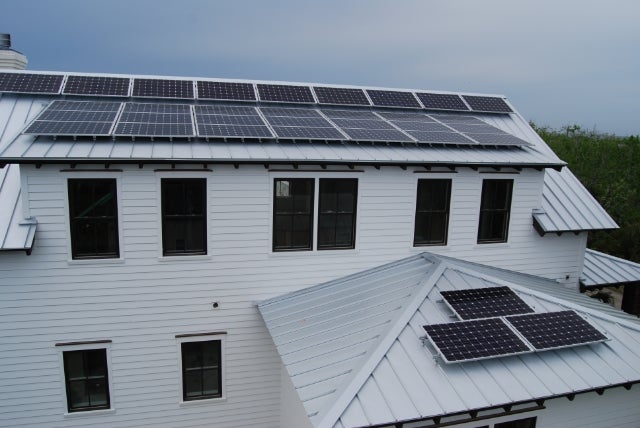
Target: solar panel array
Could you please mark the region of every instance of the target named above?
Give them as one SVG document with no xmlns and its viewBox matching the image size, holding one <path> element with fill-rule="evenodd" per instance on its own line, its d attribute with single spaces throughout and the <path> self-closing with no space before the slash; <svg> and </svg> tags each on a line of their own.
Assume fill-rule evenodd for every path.
<svg viewBox="0 0 640 428">
<path fill-rule="evenodd" d="M 64 94 L 81 95 L 119 96 L 124 97 L 129 95 L 130 78 L 105 77 L 99 76 L 82 76 L 70 75 L 67 79 L 63 92 Z"/>
<path fill-rule="evenodd" d="M 423 326 L 427 334 L 428 339 L 446 363 L 476 360 L 530 352 L 543 351 L 596 343 L 608 340 L 606 336 L 575 312 L 570 310 L 544 313 L 536 313 L 508 287 L 487 287 L 482 288 L 447 291 L 441 291 L 442 297 L 462 321 L 449 323 L 427 325 Z"/>
<path fill-rule="evenodd" d="M 110 136 L 117 115 L 122 103 L 83 101 L 69 101 L 55 100 L 25 129 L 24 134 L 67 136 L 87 135 L 94 136 Z"/>
<path fill-rule="evenodd" d="M 19 93 L 44 94 L 59 94 L 64 77 L 63 75 L 39 74 L 9 73 L 0 73 L 0 92 Z"/>
</svg>

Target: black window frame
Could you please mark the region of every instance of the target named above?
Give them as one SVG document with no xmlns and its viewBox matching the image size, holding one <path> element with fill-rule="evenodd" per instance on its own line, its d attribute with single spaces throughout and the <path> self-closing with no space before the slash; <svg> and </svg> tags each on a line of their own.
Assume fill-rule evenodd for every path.
<svg viewBox="0 0 640 428">
<path fill-rule="evenodd" d="M 358 178 L 320 178 L 318 188 L 318 217 L 317 250 L 331 250 L 354 249 L 356 240 L 356 226 L 357 210 L 358 188 Z M 340 244 L 338 239 L 339 231 L 339 224 L 342 219 L 350 217 L 349 236 L 350 234 L 349 242 L 345 244 Z M 331 185 L 334 186 L 333 197 L 335 197 L 335 210 L 328 209 L 323 205 L 326 200 L 323 195 L 328 193 L 326 188 Z M 333 222 L 333 228 L 324 228 L 322 229 L 332 230 L 333 239 L 324 241 L 323 233 L 321 237 L 321 225 L 324 224 L 325 219 Z M 352 202 L 352 207 L 348 210 L 341 202 L 340 193 L 349 194 Z M 334 187 L 339 184 L 352 186 L 351 191 L 340 191 Z"/>
<path fill-rule="evenodd" d="M 414 222 L 414 234 L 413 247 L 430 246 L 446 246 L 448 241 L 448 234 L 450 214 L 452 179 L 443 179 L 419 179 L 417 184 L 416 207 Z M 443 225 L 442 236 L 440 239 L 425 239 L 419 240 L 419 236 L 433 235 L 430 230 L 419 230 L 419 225 L 432 225 L 434 217 L 441 217 L 440 223 Z M 434 190 L 444 190 L 444 195 L 445 207 L 429 207 L 421 208 L 421 206 Z M 444 185 L 444 189 L 436 189 L 427 187 L 437 185 Z"/>
<path fill-rule="evenodd" d="M 530 417 L 522 419 L 512 420 L 494 424 L 494 428 L 535 428 L 537 423 L 537 418 L 535 415 L 534 417 Z"/>
<path fill-rule="evenodd" d="M 117 186 L 117 180 L 113 178 L 68 178 L 67 183 L 67 189 L 69 205 L 69 222 L 71 246 L 71 259 L 111 259 L 120 257 Z M 110 187 L 110 192 L 100 197 L 96 194 L 98 187 L 106 184 Z M 99 215 L 86 215 L 93 209 L 100 211 L 102 204 L 102 210 L 109 209 L 107 205 L 111 206 L 112 213 L 103 213 Z M 94 250 L 84 250 L 87 246 L 87 238 L 86 231 L 91 230 L 94 236 L 90 246 Z M 99 234 L 105 235 L 108 248 L 100 250 L 100 247 L 105 244 L 105 240 L 100 240 Z M 94 188 L 87 189 L 88 185 Z M 88 203 L 85 198 L 91 199 Z M 83 228 L 85 233 L 80 233 Z"/>
<path fill-rule="evenodd" d="M 204 255 L 208 254 L 208 240 L 207 213 L 208 209 L 207 198 L 207 178 L 173 178 L 161 178 L 161 217 L 162 239 L 162 255 L 166 257 L 181 256 Z M 176 221 L 180 222 L 191 223 L 185 226 L 194 230 L 194 233 L 186 240 L 186 234 L 182 249 L 169 248 L 176 245 L 170 245 L 169 238 L 173 234 L 169 233 L 169 226 L 175 224 Z M 188 212 L 186 199 L 190 193 L 188 187 L 195 186 L 192 192 L 199 193 L 199 205 L 201 209 L 200 213 Z M 183 199 L 177 206 L 183 207 L 186 212 L 170 213 L 167 212 L 167 203 L 177 197 Z M 179 185 L 182 189 L 174 195 L 169 195 L 170 190 L 173 190 L 174 185 Z M 196 246 L 189 243 L 201 242 L 201 246 Z"/>
<path fill-rule="evenodd" d="M 481 203 L 479 215 L 477 242 L 479 244 L 502 243 L 508 242 L 509 228 L 514 181 L 513 179 L 484 179 L 483 182 L 481 196 Z M 494 196 L 498 193 L 503 193 L 506 199 L 499 201 L 494 200 L 488 201 L 489 196 Z M 495 218 L 501 217 L 501 225 L 498 229 L 494 230 Z M 502 185 L 507 186 L 503 189 L 491 189 L 492 185 Z M 489 195 L 490 191 L 494 195 Z"/>
<path fill-rule="evenodd" d="M 313 240 L 315 205 L 315 178 L 274 178 L 273 199 L 272 251 L 276 252 L 297 251 L 312 251 L 314 245 Z M 295 207 L 299 205 L 295 198 L 301 196 L 308 198 L 306 210 L 296 211 Z M 284 197 L 289 197 L 294 198 L 286 204 L 291 207 L 289 210 L 279 210 L 279 206 L 286 205 L 277 199 Z M 283 196 L 278 194 L 283 192 L 282 186 L 279 186 L 279 182 L 289 182 L 288 187 L 289 196 Z M 302 244 L 295 244 L 295 237 L 296 233 L 300 236 L 306 235 L 306 241 L 301 240 Z M 296 223 L 299 225 L 306 225 L 306 230 L 296 231 Z M 289 220 L 290 227 L 286 229 L 282 227 L 285 219 Z M 306 193 L 297 193 L 299 187 L 304 184 Z M 288 239 L 281 239 L 281 230 L 288 234 Z"/>
<path fill-rule="evenodd" d="M 189 341 L 180 342 L 181 362 L 182 388 L 182 400 L 185 402 L 219 398 L 223 398 L 223 379 L 222 340 L 218 339 L 211 340 Z M 213 372 L 217 372 L 217 393 L 209 394 L 205 394 L 205 371 Z M 217 354 L 217 366 L 204 366 L 204 346 L 213 345 Z M 196 395 L 190 394 L 188 387 L 188 374 L 199 372 L 200 388 L 200 394 Z M 188 367 L 188 358 L 184 352 L 198 352 L 199 365 Z"/>
<path fill-rule="evenodd" d="M 109 372 L 107 350 L 106 348 L 93 348 L 89 349 L 69 350 L 62 351 L 67 408 L 68 413 L 84 412 L 111 409 L 111 398 L 109 380 Z M 105 395 L 106 403 L 94 405 L 91 405 L 91 392 L 88 392 L 89 401 L 90 405 L 80 406 L 74 405 L 72 383 L 79 382 L 83 382 L 87 391 L 92 391 L 91 384 L 98 381 L 102 382 L 103 388 L 101 391 Z M 70 367 L 72 355 L 80 355 L 82 359 L 82 370 L 85 375 L 78 377 L 70 378 Z M 95 365 L 95 358 L 99 358 L 104 367 L 104 375 L 92 375 L 89 373 L 91 365 Z"/>
</svg>

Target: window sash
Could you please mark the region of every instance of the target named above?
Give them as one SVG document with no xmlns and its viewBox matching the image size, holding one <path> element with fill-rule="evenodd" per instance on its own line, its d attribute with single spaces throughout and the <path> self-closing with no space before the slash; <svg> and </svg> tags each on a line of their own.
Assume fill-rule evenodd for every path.
<svg viewBox="0 0 640 428">
<path fill-rule="evenodd" d="M 182 372 L 183 388 L 183 400 L 187 401 L 214 398 L 218 398 L 222 396 L 221 344 L 220 339 L 208 341 L 186 342 L 181 343 Z M 212 356 L 212 361 L 205 361 L 207 354 L 211 358 Z"/>
<path fill-rule="evenodd" d="M 414 230 L 414 246 L 447 245 L 451 189 L 452 179 L 420 179 L 418 185 L 416 203 L 416 210 Z"/>
<path fill-rule="evenodd" d="M 509 179 L 485 179 L 483 183 L 479 221 L 477 243 L 494 243 L 507 242 L 510 217 L 510 212 L 513 184 L 513 180 Z"/>
<path fill-rule="evenodd" d="M 72 259 L 115 258 L 120 257 L 117 206 L 117 196 L 116 179 L 68 179 L 69 217 Z"/>
<path fill-rule="evenodd" d="M 63 356 L 67 402 L 67 408 L 69 412 L 76 412 L 106 409 L 110 409 L 110 398 L 106 349 L 90 349 L 88 350 L 64 351 Z M 73 363 L 80 365 L 73 367 Z"/>
<path fill-rule="evenodd" d="M 276 178 L 274 182 L 273 207 L 273 251 L 307 250 L 311 250 L 313 246 L 314 185 L 314 179 L 302 179 Z"/>
<path fill-rule="evenodd" d="M 206 213 L 207 209 L 206 188 L 206 178 L 192 178 L 188 179 L 176 178 L 165 178 L 161 180 L 162 208 L 162 232 L 163 256 L 186 255 L 201 255 L 207 253 L 207 223 Z"/>
<path fill-rule="evenodd" d="M 318 231 L 318 250 L 337 249 L 355 249 L 355 233 L 357 206 L 358 179 L 320 179 L 319 188 Z"/>
</svg>

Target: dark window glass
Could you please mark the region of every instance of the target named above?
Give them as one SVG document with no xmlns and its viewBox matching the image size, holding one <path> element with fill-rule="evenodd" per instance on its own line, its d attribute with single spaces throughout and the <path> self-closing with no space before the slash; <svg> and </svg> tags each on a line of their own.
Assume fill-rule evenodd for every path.
<svg viewBox="0 0 640 428">
<path fill-rule="evenodd" d="M 426 179 L 418 181 L 414 237 L 414 246 L 431 245 L 446 245 L 447 241 L 451 186 L 451 179 Z"/>
<path fill-rule="evenodd" d="M 206 254 L 207 249 L 206 228 L 206 179 L 162 179 L 161 183 L 162 191 L 162 225 L 163 255 L 167 256 L 176 255 L 189 255 Z"/>
<path fill-rule="evenodd" d="M 106 349 L 95 349 L 91 350 L 67 351 L 63 353 L 68 412 L 86 411 L 110 408 L 110 402 L 106 353 Z"/>
<path fill-rule="evenodd" d="M 218 340 L 181 343 L 183 382 L 183 401 L 221 397 L 222 393 L 221 358 L 221 342 Z"/>
<path fill-rule="evenodd" d="M 273 251 L 297 250 L 312 250 L 312 243 L 314 191 L 314 179 L 274 179 L 274 212 Z"/>
<path fill-rule="evenodd" d="M 478 237 L 478 243 L 487 243 L 506 242 L 508 238 L 508 231 L 512 193 L 513 180 L 507 179 L 488 179 L 483 181 L 479 222 Z"/>
<path fill-rule="evenodd" d="M 320 179 L 319 184 L 318 242 L 318 249 L 350 249 L 355 247 L 355 227 L 358 179 Z"/>
<path fill-rule="evenodd" d="M 68 179 L 68 185 L 72 259 L 97 258 L 119 258 L 119 252 L 116 187 L 116 179 Z"/>
<path fill-rule="evenodd" d="M 521 419 L 517 420 L 500 423 L 495 424 L 493 428 L 535 428 L 536 424 L 536 416 L 531 418 Z"/>
</svg>

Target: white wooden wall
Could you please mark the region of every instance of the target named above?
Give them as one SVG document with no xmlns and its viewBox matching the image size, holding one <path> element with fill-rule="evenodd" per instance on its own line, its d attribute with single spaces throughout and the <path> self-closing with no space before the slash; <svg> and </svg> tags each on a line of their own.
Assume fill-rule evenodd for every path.
<svg viewBox="0 0 640 428">
<path fill-rule="evenodd" d="M 60 172 L 69 166 L 23 167 L 29 211 L 39 221 L 35 247 L 31 256 L 20 253 L 0 253 L 0 426 L 84 426 L 97 424 L 110 427 L 157 426 L 280 427 L 281 362 L 254 304 L 258 301 L 398 259 L 423 250 L 562 280 L 576 284 L 586 238 L 570 234 L 541 237 L 532 228 L 531 209 L 539 207 L 543 172 L 528 169 L 513 175 L 484 174 L 464 168 L 455 173 L 419 173 L 394 167 L 364 168 L 362 172 L 270 172 L 261 166 L 214 166 L 212 172 L 155 172 L 153 167 L 112 165 L 123 172 Z M 275 177 L 321 177 L 354 177 L 359 179 L 356 250 L 271 253 L 272 182 Z M 66 184 L 67 177 L 106 177 L 118 178 L 121 260 L 70 261 Z M 165 176 L 208 177 L 208 256 L 161 258 L 159 179 Z M 64 416 L 66 405 L 57 342 L 110 339 L 113 412 Z M 177 334 L 226 331 L 224 372 L 226 388 L 224 400 L 181 405 Z M 412 248 L 417 179 L 452 177 L 453 181 L 449 246 Z M 515 179 L 509 243 L 476 245 L 482 177 Z M 219 302 L 219 309 L 212 309 L 211 302 Z"/>
</svg>

